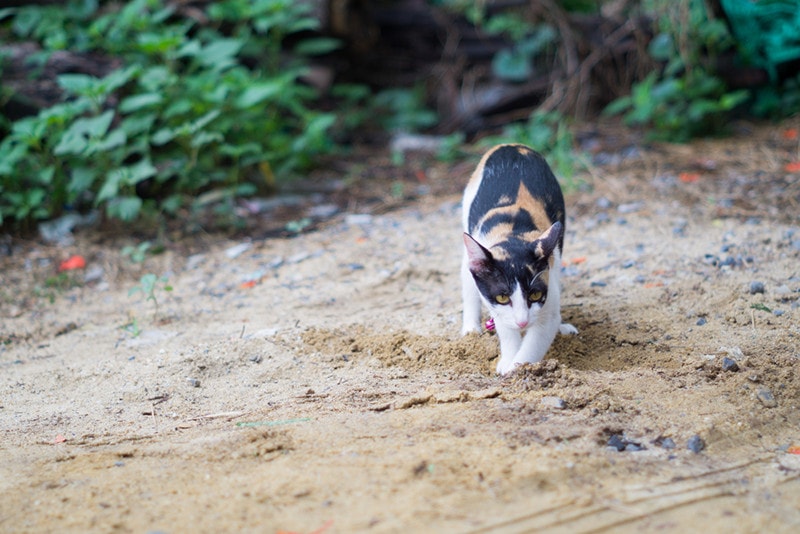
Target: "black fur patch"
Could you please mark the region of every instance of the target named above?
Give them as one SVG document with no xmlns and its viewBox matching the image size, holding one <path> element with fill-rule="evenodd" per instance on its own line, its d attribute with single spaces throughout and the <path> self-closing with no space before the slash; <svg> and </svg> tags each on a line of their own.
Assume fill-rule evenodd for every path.
<svg viewBox="0 0 800 534">
<path fill-rule="evenodd" d="M 469 232 L 473 235 L 480 220 L 490 211 L 501 206 L 515 203 L 521 182 L 528 189 L 533 197 L 541 201 L 547 215 L 551 222 L 559 221 L 564 225 L 564 201 L 561 189 L 549 166 L 541 155 L 530 149 L 524 149 L 518 145 L 506 145 L 498 148 L 488 156 L 484 164 L 483 177 L 475 197 L 470 207 L 468 222 Z M 537 228 L 528 212 L 521 210 L 513 214 L 504 213 L 489 217 L 481 230 L 485 234 L 491 226 L 501 223 L 512 223 L 514 233 L 524 233 L 534 230 L 543 231 L 547 228 Z M 563 248 L 563 231 L 558 247 Z"/>
<path fill-rule="evenodd" d="M 546 282 L 537 276 L 549 268 L 548 258 L 538 258 L 531 248 L 531 244 L 518 239 L 513 238 L 498 245 L 508 252 L 512 259 L 506 260 L 498 260 L 494 258 L 490 258 L 483 264 L 480 272 L 473 272 L 473 277 L 480 292 L 491 302 L 500 294 L 511 295 L 518 282 L 526 299 L 532 293 L 538 291 L 542 293 L 542 298 L 538 301 L 543 304 L 546 299 L 548 287 Z M 528 302 L 529 307 L 532 302 Z"/>
</svg>

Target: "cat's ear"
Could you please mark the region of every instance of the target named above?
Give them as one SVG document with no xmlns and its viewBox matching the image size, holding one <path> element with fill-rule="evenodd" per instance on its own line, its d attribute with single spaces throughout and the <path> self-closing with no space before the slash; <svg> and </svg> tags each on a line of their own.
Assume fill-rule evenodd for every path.
<svg viewBox="0 0 800 534">
<path fill-rule="evenodd" d="M 463 238 L 469 263 L 469 268 L 472 273 L 486 271 L 493 260 L 491 252 L 475 240 L 472 236 L 467 233 L 463 233 Z"/>
<path fill-rule="evenodd" d="M 544 232 L 538 237 L 534 243 L 534 251 L 537 257 L 542 259 L 549 258 L 559 243 L 560 243 L 563 231 L 563 226 L 560 221 L 556 221 Z"/>
</svg>

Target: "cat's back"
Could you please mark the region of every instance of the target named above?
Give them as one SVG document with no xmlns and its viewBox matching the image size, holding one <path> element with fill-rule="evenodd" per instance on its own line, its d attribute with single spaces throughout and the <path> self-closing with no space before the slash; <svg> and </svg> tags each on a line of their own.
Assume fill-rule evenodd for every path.
<svg viewBox="0 0 800 534">
<path fill-rule="evenodd" d="M 518 144 L 506 144 L 493 147 L 484 155 L 472 176 L 465 191 L 464 204 L 464 221 L 465 231 L 473 234 L 493 213 L 497 219 L 531 219 L 528 230 L 544 230 L 557 220 L 564 224 L 564 202 L 561 188 L 543 156 L 526 146 Z"/>
</svg>

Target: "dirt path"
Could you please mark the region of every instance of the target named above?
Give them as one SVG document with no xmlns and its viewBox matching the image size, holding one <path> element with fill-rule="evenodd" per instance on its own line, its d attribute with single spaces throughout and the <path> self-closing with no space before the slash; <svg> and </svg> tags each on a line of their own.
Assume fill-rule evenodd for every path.
<svg viewBox="0 0 800 534">
<path fill-rule="evenodd" d="M 114 275 L 111 249 L 89 261 L 105 267 L 100 281 L 60 293 L 53 304 L 14 297 L 13 287 L 30 287 L 33 267 L 48 253 L 34 250 L 5 262 L 0 330 L 0 531 L 6 532 L 451 532 L 683 532 L 700 524 L 709 532 L 797 532 L 800 527 L 800 246 L 798 177 L 783 171 L 784 162 L 797 156 L 797 142 L 782 142 L 775 132 L 760 132 L 760 137 L 650 150 L 614 167 L 593 168 L 592 191 L 568 196 L 569 221 L 565 246 L 564 317 L 581 331 L 579 336 L 557 339 L 547 360 L 501 380 L 492 374 L 498 341 L 489 334 L 460 339 L 458 196 L 429 196 L 401 210 L 379 215 L 338 215 L 321 230 L 288 239 L 220 243 L 188 259 L 172 251 L 148 261 L 142 269 L 168 275 L 173 291 L 156 290 L 159 306 L 129 293 L 131 279 Z M 53 262 L 71 250 L 51 251 Z"/>
</svg>

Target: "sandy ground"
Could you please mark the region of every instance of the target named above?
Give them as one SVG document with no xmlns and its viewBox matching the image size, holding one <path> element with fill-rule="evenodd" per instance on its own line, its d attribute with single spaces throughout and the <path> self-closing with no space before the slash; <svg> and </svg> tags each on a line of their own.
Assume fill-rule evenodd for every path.
<svg viewBox="0 0 800 534">
<path fill-rule="evenodd" d="M 426 178 L 451 193 L 425 195 L 397 210 L 367 214 L 343 210 L 312 231 L 290 239 L 213 240 L 202 253 L 182 254 L 178 246 L 135 266 L 120 255 L 120 247 L 80 238 L 72 247 L 23 246 L 4 258 L 0 286 L 0 531 L 7 532 L 553 532 L 687 532 L 800 532 L 800 189 L 798 176 L 783 167 L 798 158 L 798 143 L 787 126 L 681 147 L 657 146 L 628 150 L 624 159 L 595 150 L 597 165 L 580 177 L 589 187 L 569 195 L 563 283 L 563 317 L 581 331 L 578 336 L 557 338 L 546 360 L 501 379 L 492 374 L 499 345 L 491 334 L 460 338 L 458 189 L 467 180 L 468 165 L 454 175 L 433 168 Z M 76 251 L 87 255 L 90 281 L 71 288 L 47 287 L 60 261 Z M 172 292 L 157 286 L 155 303 L 129 291 L 146 272 L 167 276 Z"/>
</svg>

